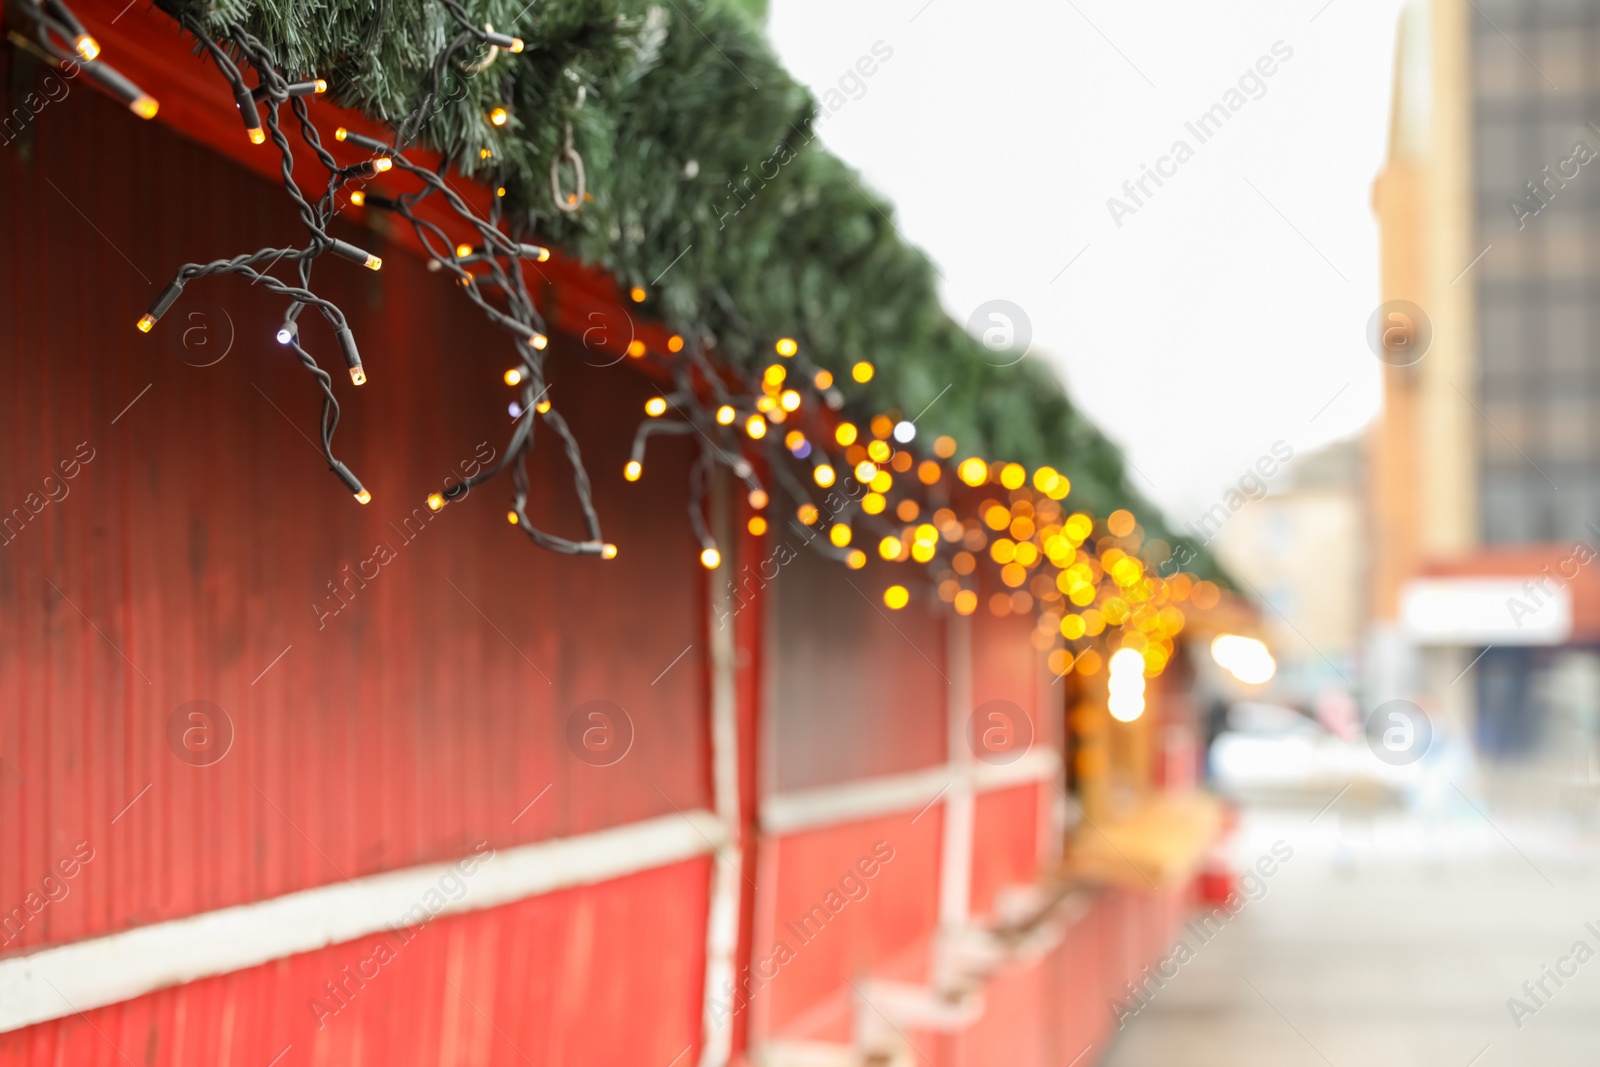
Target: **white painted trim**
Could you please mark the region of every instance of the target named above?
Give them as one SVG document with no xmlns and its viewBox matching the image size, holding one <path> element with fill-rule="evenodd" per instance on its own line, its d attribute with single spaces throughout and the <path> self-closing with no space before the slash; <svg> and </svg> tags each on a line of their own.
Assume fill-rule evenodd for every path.
<svg viewBox="0 0 1600 1067">
<path fill-rule="evenodd" d="M 725 568 L 706 571 L 709 608 L 706 624 L 709 637 L 711 677 L 710 723 L 711 759 L 715 809 L 731 847 L 720 850 L 712 865 L 707 922 L 700 1067 L 725 1067 L 732 1055 L 732 1027 L 710 1010 L 714 1001 L 725 1001 L 724 987 L 735 980 L 742 900 L 742 856 L 736 830 L 740 823 L 735 636 L 728 577 L 739 560 L 736 547 L 741 541 L 733 532 L 727 472 L 720 469 L 712 484 L 711 504 L 717 540 L 726 547 Z"/>
<path fill-rule="evenodd" d="M 932 802 L 956 780 L 958 771 L 943 764 L 913 772 L 858 780 L 838 785 L 768 795 L 761 805 L 760 822 L 763 833 L 780 835 L 906 811 L 915 812 Z M 1034 749 L 1008 765 L 973 764 L 974 789 L 980 793 L 1048 779 L 1060 772 L 1061 759 L 1053 749 Z"/>
<path fill-rule="evenodd" d="M 139 997 L 146 993 L 415 924 L 420 914 L 438 916 L 481 910 L 572 887 L 593 884 L 687 860 L 710 852 L 724 842 L 723 823 L 708 811 L 694 810 L 683 815 L 673 814 L 592 833 L 499 850 L 464 873 L 453 863 L 434 864 L 383 873 L 54 947 L 0 960 L 0 1033 Z M 441 891 L 440 880 L 452 874 L 466 886 L 458 900 Z M 444 900 L 436 908 L 427 897 Z"/>
</svg>

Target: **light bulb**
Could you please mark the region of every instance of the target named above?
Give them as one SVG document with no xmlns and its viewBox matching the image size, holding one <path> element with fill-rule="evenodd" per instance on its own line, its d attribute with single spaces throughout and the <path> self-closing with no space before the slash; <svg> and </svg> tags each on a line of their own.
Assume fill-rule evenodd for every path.
<svg viewBox="0 0 1600 1067">
<path fill-rule="evenodd" d="M 896 424 L 893 430 L 893 436 L 896 441 L 903 444 L 911 442 L 916 436 L 916 427 L 909 421 L 903 420 Z"/>
<path fill-rule="evenodd" d="M 375 271 L 380 270 L 382 266 L 382 259 L 375 255 L 369 254 L 366 258 L 363 265 L 368 269 Z"/>
<path fill-rule="evenodd" d="M 515 386 L 521 383 L 523 379 L 523 373 L 521 369 L 516 367 L 506 370 L 503 376 L 505 383 L 510 386 Z"/>
<path fill-rule="evenodd" d="M 428 495 L 426 502 L 427 506 L 431 511 L 438 512 L 445 506 L 446 501 L 442 494 L 435 492 Z"/>
<path fill-rule="evenodd" d="M 360 503 L 364 505 L 370 502 L 372 498 L 371 494 L 367 489 L 363 488 L 355 494 L 355 499 Z"/>
<path fill-rule="evenodd" d="M 278 329 L 275 336 L 278 343 L 282 345 L 288 345 L 294 340 L 297 330 L 297 328 L 294 323 L 286 323 Z"/>
<path fill-rule="evenodd" d="M 842 446 L 848 446 L 856 442 L 858 435 L 857 427 L 853 424 L 848 422 L 844 422 L 839 424 L 835 431 L 835 441 Z"/>
<path fill-rule="evenodd" d="M 472 245 L 468 243 L 461 243 L 456 246 L 455 251 L 457 258 L 462 259 L 468 258 L 472 255 L 473 249 Z"/>
<path fill-rule="evenodd" d="M 140 317 L 137 323 L 137 328 L 142 332 L 149 333 L 152 329 L 157 320 L 153 315 L 146 313 Z"/>
<path fill-rule="evenodd" d="M 682 350 L 684 343 L 683 338 L 679 335 L 675 334 L 670 336 L 667 342 L 667 347 L 669 352 L 676 353 Z"/>
<path fill-rule="evenodd" d="M 536 332 L 530 336 L 529 342 L 534 349 L 539 350 L 544 350 L 548 344 L 548 337 L 542 334 Z"/>
<path fill-rule="evenodd" d="M 752 535 L 759 536 L 765 534 L 768 528 L 767 520 L 763 517 L 758 515 L 750 518 L 747 525 L 748 530 Z"/>
<path fill-rule="evenodd" d="M 867 559 L 866 553 L 859 549 L 853 549 L 847 554 L 846 561 L 848 567 L 858 570 L 865 566 Z"/>
<path fill-rule="evenodd" d="M 814 480 L 819 487 L 827 488 L 833 485 L 836 477 L 836 473 L 831 465 L 824 463 L 815 467 L 813 473 Z"/>
<path fill-rule="evenodd" d="M 392 158 L 384 157 L 378 157 L 372 160 L 373 169 L 379 173 L 387 172 L 392 168 L 393 164 Z"/>
<path fill-rule="evenodd" d="M 86 34 L 80 34 L 74 40 L 75 49 L 82 59 L 86 61 L 93 61 L 101 52 L 100 46 L 94 38 Z"/>
<path fill-rule="evenodd" d="M 644 302 L 647 296 L 646 290 L 642 287 L 636 286 L 630 290 L 630 297 L 636 303 L 640 303 Z"/>
<path fill-rule="evenodd" d="M 907 589 L 900 585 L 894 585 L 886 589 L 883 595 L 883 600 L 886 606 L 893 610 L 903 609 L 909 601 L 909 594 Z"/>
<path fill-rule="evenodd" d="M 813 380 L 815 387 L 820 390 L 825 390 L 832 386 L 834 379 L 832 373 L 826 370 L 820 370 L 816 372 Z"/>
<path fill-rule="evenodd" d="M 793 412 L 799 408 L 801 403 L 801 398 L 799 392 L 792 390 L 785 390 L 780 396 L 780 403 L 784 411 Z"/>
<path fill-rule="evenodd" d="M 320 78 L 314 80 L 314 92 L 317 94 L 322 94 L 326 92 L 328 88 L 327 80 Z"/>
<path fill-rule="evenodd" d="M 721 559 L 719 551 L 713 547 L 706 547 L 700 555 L 700 559 L 702 566 L 709 570 L 715 569 L 720 565 Z"/>
<path fill-rule="evenodd" d="M 749 505 L 753 508 L 758 510 L 763 509 L 769 504 L 769 497 L 766 491 L 758 488 L 750 490 L 747 497 Z"/>
<path fill-rule="evenodd" d="M 363 385 L 367 381 L 367 377 L 362 366 L 358 365 L 349 369 L 349 373 L 353 384 L 357 386 Z"/>
<path fill-rule="evenodd" d="M 869 381 L 873 378 L 875 371 L 874 365 L 866 361 L 860 361 L 852 366 L 852 376 L 854 380 L 860 383 L 865 383 Z"/>
<path fill-rule="evenodd" d="M 518 524 L 519 520 L 516 511 L 507 511 L 507 520 L 510 524 L 514 525 Z"/>
<path fill-rule="evenodd" d="M 667 402 L 663 397 L 658 396 L 647 399 L 644 408 L 647 414 L 652 417 L 658 417 L 666 411 L 667 407 Z"/>
<path fill-rule="evenodd" d="M 645 343 L 642 340 L 636 339 L 630 342 L 627 348 L 627 353 L 630 357 L 637 358 L 642 357 L 646 351 Z"/>
<path fill-rule="evenodd" d="M 248 137 L 251 143 L 259 145 L 265 142 L 267 136 L 263 128 L 258 127 L 247 130 Z"/>
<path fill-rule="evenodd" d="M 356 206 L 363 206 L 365 202 L 365 193 L 359 189 L 350 193 L 350 202 Z"/>
<path fill-rule="evenodd" d="M 157 99 L 141 93 L 129 106 L 131 110 L 140 117 L 147 120 L 153 118 L 157 113 L 159 106 Z"/>
<path fill-rule="evenodd" d="M 541 414 L 546 413 L 551 409 L 551 402 L 548 400 L 540 400 L 535 406 L 536 412 Z"/>
<path fill-rule="evenodd" d="M 797 344 L 795 340 L 791 338 L 785 337 L 778 340 L 775 345 L 775 350 L 777 354 L 783 357 L 791 357 L 795 355 L 797 351 Z"/>
<path fill-rule="evenodd" d="M 497 106 L 488 113 L 488 118 L 491 123 L 497 127 L 506 125 L 509 119 L 509 113 L 503 106 Z"/>
<path fill-rule="evenodd" d="M 857 479 L 864 483 L 869 483 L 876 477 L 878 470 L 876 466 L 870 461 L 864 460 L 856 466 L 854 472 Z"/>
<path fill-rule="evenodd" d="M 753 439 L 760 439 L 764 437 L 767 431 L 767 422 L 760 414 L 753 414 L 746 421 L 745 428 L 748 435 Z"/>
<path fill-rule="evenodd" d="M 728 425 L 732 423 L 736 417 L 736 413 L 734 408 L 728 405 L 721 405 L 716 412 L 716 421 L 721 425 Z"/>
<path fill-rule="evenodd" d="M 601 558 L 607 560 L 614 559 L 617 555 L 618 550 L 616 545 L 612 543 L 606 543 L 602 546 L 601 553 Z"/>
<path fill-rule="evenodd" d="M 624 476 L 626 480 L 631 482 L 638 481 L 642 474 L 642 465 L 639 461 L 633 460 L 629 460 L 625 466 L 624 471 Z"/>
<path fill-rule="evenodd" d="M 335 139 L 338 141 L 343 142 L 347 139 L 349 132 L 347 128 L 341 126 L 335 129 Z"/>
</svg>

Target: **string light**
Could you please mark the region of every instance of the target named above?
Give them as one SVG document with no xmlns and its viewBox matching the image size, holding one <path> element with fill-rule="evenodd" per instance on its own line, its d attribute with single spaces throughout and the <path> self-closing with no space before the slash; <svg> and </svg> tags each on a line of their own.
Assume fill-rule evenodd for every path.
<svg viewBox="0 0 1600 1067">
<path fill-rule="evenodd" d="M 643 287 L 635 286 L 630 291 L 630 297 L 636 303 L 643 303 L 647 297 L 646 291 Z"/>
<path fill-rule="evenodd" d="M 632 482 L 638 481 L 642 475 L 642 464 L 636 460 L 629 460 L 625 466 L 624 471 L 624 477 L 627 481 Z"/>
<path fill-rule="evenodd" d="M 873 377 L 875 373 L 875 369 L 872 363 L 865 361 L 859 361 L 852 366 L 852 376 L 855 381 L 863 384 L 870 381 Z"/>
<path fill-rule="evenodd" d="M 662 396 L 656 396 L 648 399 L 645 404 L 644 408 L 647 414 L 652 417 L 658 417 L 664 414 L 667 409 L 667 402 Z"/>
<path fill-rule="evenodd" d="M 834 484 L 836 477 L 835 469 L 826 462 L 815 466 L 813 470 L 813 479 L 818 486 L 824 488 L 830 487 Z"/>
<path fill-rule="evenodd" d="M 519 385 L 523 379 L 523 371 L 519 368 L 511 368 L 504 373 L 503 378 L 506 384 L 513 387 Z"/>
<path fill-rule="evenodd" d="M 490 110 L 487 117 L 490 123 L 497 127 L 502 127 L 506 125 L 509 119 L 509 113 L 505 107 L 501 106 L 496 106 Z"/>
<path fill-rule="evenodd" d="M 435 492 L 428 495 L 426 499 L 426 504 L 430 511 L 437 512 L 441 510 L 447 502 L 441 493 Z"/>
<path fill-rule="evenodd" d="M 703 567 L 709 570 L 714 570 L 720 565 L 721 559 L 719 551 L 714 547 L 705 547 L 700 554 L 700 561 Z"/>
<path fill-rule="evenodd" d="M 715 416 L 716 422 L 720 425 L 730 425 L 734 420 L 736 416 L 736 411 L 732 406 L 724 404 L 717 409 Z"/>
<path fill-rule="evenodd" d="M 797 353 L 798 349 L 796 341 L 792 338 L 785 337 L 779 339 L 775 344 L 775 350 L 778 355 L 785 358 L 792 357 Z"/>
<path fill-rule="evenodd" d="M 906 587 L 897 584 L 887 588 L 883 595 L 883 603 L 892 610 L 899 610 L 905 607 L 909 602 L 909 593 Z"/>
</svg>

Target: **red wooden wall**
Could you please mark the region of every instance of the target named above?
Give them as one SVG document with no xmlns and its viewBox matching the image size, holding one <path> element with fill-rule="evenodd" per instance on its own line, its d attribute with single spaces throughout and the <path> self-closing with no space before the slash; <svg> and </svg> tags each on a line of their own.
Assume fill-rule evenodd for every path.
<svg viewBox="0 0 1600 1067">
<path fill-rule="evenodd" d="M 578 433 L 616 561 L 557 557 L 534 548 L 504 520 L 506 488 L 492 483 L 409 531 L 402 521 L 485 443 L 498 450 L 509 432 L 506 341 L 446 285 L 404 254 L 386 254 L 383 274 L 324 263 L 318 279 L 349 314 L 371 377 L 366 387 L 339 389 L 345 412 L 334 447 L 375 496 L 363 509 L 332 476 L 312 445 L 320 394 L 273 336 L 283 301 L 232 278 L 200 281 L 148 337 L 132 323 L 179 263 L 297 239 L 300 230 L 279 190 L 80 86 L 37 116 L 31 160 L 0 150 L 0 366 L 0 502 L 8 512 L 64 488 L 0 548 L 0 907 L 17 904 L 79 840 L 96 856 L 5 952 L 103 933 L 465 853 L 480 839 L 504 847 L 709 805 L 704 576 L 684 511 L 686 456 L 679 441 L 656 446 L 648 479 L 630 486 L 620 478 L 632 422 L 651 386 L 629 368 L 554 344 L 551 397 Z M 663 1029 L 620 1030 L 645 988 L 688 1041 L 698 1030 L 707 865 L 698 861 L 584 894 L 443 922 L 409 981 L 394 981 L 324 1062 L 387 1062 L 388 1016 L 418 1014 L 412 1037 L 428 1041 L 448 936 L 502 951 L 466 960 L 477 984 L 562 1035 L 593 1026 L 614 1032 L 588 1037 L 654 1060 Z M 315 974 L 321 962 L 302 958 L 91 1013 L 100 1029 L 128 1026 L 126 1053 L 145 1053 L 144 1017 L 189 1013 L 158 1032 L 155 1063 L 217 1062 L 194 1035 L 239 995 L 254 1004 L 270 974 Z M 634 747 L 618 765 L 596 768 L 576 759 L 565 744 L 566 716 L 586 699 L 613 700 L 633 721 Z M 168 718 L 193 699 L 218 704 L 234 725 L 232 750 L 211 767 L 181 763 L 167 747 Z M 542 431 L 529 513 L 569 536 L 581 531 L 560 455 Z M 380 543 L 395 554 L 337 615 L 320 619 L 312 606 Z M 0 1062 L 30 1062 L 83 1026 L 67 1021 L 0 1036 Z M 561 947 L 542 934 L 576 909 L 595 933 Z M 514 1000 L 531 971 L 572 976 L 570 986 Z M 245 1039 L 267 1020 L 239 1018 L 234 1054 L 254 1063 L 262 1049 Z M 325 324 L 306 318 L 311 347 L 338 368 Z M 83 444 L 93 452 L 68 481 L 57 467 Z M 521 1062 L 513 1051 L 490 1045 L 479 1062 Z M 371 232 L 344 234 L 374 248 Z"/>
</svg>

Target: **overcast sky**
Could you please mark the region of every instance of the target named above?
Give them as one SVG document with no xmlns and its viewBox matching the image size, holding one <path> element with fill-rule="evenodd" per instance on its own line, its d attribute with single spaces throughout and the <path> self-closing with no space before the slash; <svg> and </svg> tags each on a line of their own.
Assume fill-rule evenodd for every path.
<svg viewBox="0 0 1600 1067">
<path fill-rule="evenodd" d="M 1280 439 L 1300 454 L 1361 431 L 1379 408 L 1379 364 L 1365 344 L 1365 325 L 1377 302 L 1377 248 L 1370 187 L 1383 161 L 1399 0 L 1250 0 L 1220 4 L 1159 0 L 1135 5 L 1102 0 L 773 0 L 769 35 L 787 67 L 835 109 L 818 123 L 824 142 L 896 203 L 901 232 L 939 266 L 946 309 L 962 323 L 987 300 L 1008 300 L 1031 321 L 1033 350 L 1060 368 L 1071 393 L 1137 468 L 1130 476 L 1179 521 L 1194 517 Z M 1130 197 L 1122 188 L 1158 166 L 1169 175 Z M 1218 103 L 1228 114 L 1202 130 L 1198 119 Z M 1168 159 L 1181 139 L 1193 155 Z"/>
</svg>

